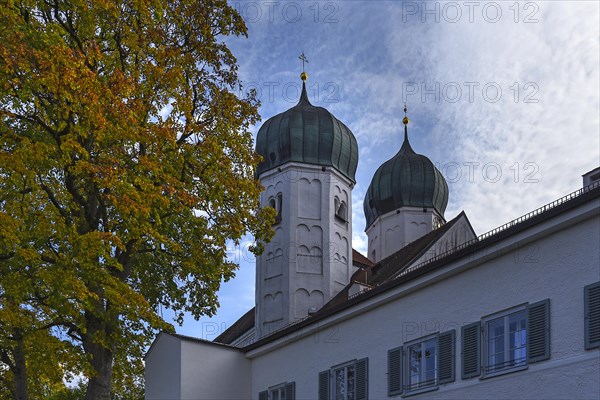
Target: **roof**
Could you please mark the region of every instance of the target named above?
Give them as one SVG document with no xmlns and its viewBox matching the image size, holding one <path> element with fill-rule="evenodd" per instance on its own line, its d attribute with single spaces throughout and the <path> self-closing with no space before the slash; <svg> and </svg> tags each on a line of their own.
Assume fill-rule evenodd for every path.
<svg viewBox="0 0 600 400">
<path fill-rule="evenodd" d="M 420 264 L 404 269 L 402 258 L 397 253 L 383 260 L 378 264 L 383 264 L 388 260 L 398 259 L 396 266 L 388 268 L 400 272 L 395 274 L 392 278 L 385 280 L 379 285 L 356 296 L 348 297 L 346 301 L 330 302 L 315 314 L 279 330 L 243 348 L 242 351 L 246 352 L 260 347 L 275 340 L 286 337 L 297 331 L 365 301 L 443 267 L 454 261 L 470 256 L 481 250 L 559 215 L 600 197 L 600 182 L 596 182 L 588 186 L 578 190 L 503 225 L 447 252 L 432 258 Z M 412 243 L 421 241 L 433 244 L 433 239 L 428 240 L 424 237 Z M 387 268 L 381 266 L 382 270 Z"/>
<path fill-rule="evenodd" d="M 374 263 L 365 256 L 353 248 L 352 251 L 352 257 L 353 265 L 359 266 L 362 267 L 369 267 L 374 265 Z"/>
<path fill-rule="evenodd" d="M 241 317 L 232 325 L 219 335 L 214 341 L 219 343 L 230 344 L 238 338 L 243 334 L 254 327 L 255 323 L 255 306 L 248 311 Z"/>
<path fill-rule="evenodd" d="M 366 221 L 367 230 L 380 216 L 404 207 L 434 208 L 439 215 L 443 217 L 448 201 L 448 186 L 442 174 L 426 156 L 415 153 L 408 140 L 408 134 L 405 126 L 404 142 L 396 155 L 381 165 L 376 171 L 366 192 L 363 205 Z"/>
<path fill-rule="evenodd" d="M 267 120 L 260 128 L 256 140 L 256 151 L 263 157 L 257 168 L 257 175 L 276 168 L 288 162 L 297 162 L 334 168 L 354 183 L 358 161 L 358 145 L 355 137 L 349 128 L 336 118 L 326 108 L 313 106 L 308 99 L 305 82 L 303 82 L 302 93 L 298 104 L 284 112 L 276 115 Z"/>
<path fill-rule="evenodd" d="M 185 341 L 217 346 L 221 346 L 228 349 L 232 350 L 241 351 L 239 347 L 228 345 L 230 344 L 213 341 L 211 341 L 195 337 L 184 335 L 163 331 L 162 330 L 154 340 L 144 356 L 144 359 L 147 359 L 162 335 L 166 335 L 174 337 L 180 340 Z"/>
<path fill-rule="evenodd" d="M 320 312 L 342 303 L 348 300 L 350 288 L 356 283 L 362 284 L 368 287 L 378 286 L 392 278 L 399 273 L 433 246 L 456 222 L 460 218 L 465 215 L 463 211 L 456 217 L 441 227 L 432 231 L 413 242 L 407 245 L 398 251 L 375 264 L 371 263 L 370 267 L 366 269 L 357 271 L 352 277 L 349 284 L 326 304 L 321 308 Z"/>
<path fill-rule="evenodd" d="M 218 343 L 230 344 L 242 335 L 254 327 L 255 323 L 255 306 L 237 320 L 237 321 L 218 336 L 214 341 Z M 353 264 L 361 268 L 366 268 L 375 265 L 372 261 L 353 248 L 352 251 L 352 256 Z"/>
</svg>

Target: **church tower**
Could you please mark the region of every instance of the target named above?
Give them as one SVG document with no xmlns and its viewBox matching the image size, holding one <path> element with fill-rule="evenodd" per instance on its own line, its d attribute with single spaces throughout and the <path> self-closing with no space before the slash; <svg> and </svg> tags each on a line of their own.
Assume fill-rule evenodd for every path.
<svg viewBox="0 0 600 400">
<path fill-rule="evenodd" d="M 307 73 L 302 72 L 302 94 L 296 106 L 267 120 L 258 131 L 255 149 L 263 158 L 257 169 L 258 178 L 265 189 L 261 195 L 261 205 L 275 208 L 277 215 L 274 227 L 275 235 L 256 262 L 256 339 L 305 317 L 317 310 L 346 286 L 349 282 L 352 271 L 352 199 L 351 195 L 358 161 L 358 148 L 356 140 L 350 129 L 324 108 L 313 106 L 309 101 L 306 88 Z"/>
<path fill-rule="evenodd" d="M 368 257 L 372 262 L 377 262 L 393 254 L 410 243 L 445 223 L 444 214 L 448 200 L 448 186 L 442 174 L 426 156 L 415 153 L 408 140 L 408 118 L 406 114 L 403 120 L 404 128 L 404 141 L 398 153 L 379 167 L 375 173 L 365 196 L 363 205 L 366 221 L 366 233 L 368 237 Z M 405 115 L 407 110 L 405 105 Z"/>
</svg>

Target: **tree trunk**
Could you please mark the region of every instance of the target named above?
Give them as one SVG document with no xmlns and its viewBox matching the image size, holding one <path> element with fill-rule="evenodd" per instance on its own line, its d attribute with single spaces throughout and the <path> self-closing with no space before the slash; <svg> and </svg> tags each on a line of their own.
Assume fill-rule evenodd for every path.
<svg viewBox="0 0 600 400">
<path fill-rule="evenodd" d="M 24 341 L 22 333 L 19 330 L 15 332 L 14 338 L 16 341 L 16 345 L 14 351 L 14 368 L 13 370 L 15 386 L 15 400 L 29 400 L 27 381 L 27 373 L 25 356 Z"/>
<path fill-rule="evenodd" d="M 85 400 L 110 400 L 111 396 L 112 386 L 113 351 L 105 347 L 93 339 L 98 336 L 107 335 L 103 329 L 105 324 L 95 322 L 88 322 L 88 332 L 83 338 L 83 346 L 86 353 L 92 357 L 91 362 L 93 369 L 93 374 L 90 378 L 86 392 Z M 88 321 L 91 319 L 88 316 Z"/>
</svg>

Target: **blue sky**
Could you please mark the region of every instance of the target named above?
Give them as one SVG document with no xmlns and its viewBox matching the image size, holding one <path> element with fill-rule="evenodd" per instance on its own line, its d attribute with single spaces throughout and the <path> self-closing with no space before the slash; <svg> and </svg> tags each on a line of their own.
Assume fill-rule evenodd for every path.
<svg viewBox="0 0 600 400">
<path fill-rule="evenodd" d="M 401 145 L 403 104 L 409 103 L 409 139 L 416 152 L 427 155 L 447 178 L 450 190 L 446 219 L 451 219 L 464 209 L 478 235 L 579 188 L 582 174 L 600 165 L 599 100 L 600 43 L 599 6 L 597 1 L 472 2 L 328 1 L 234 1 L 229 2 L 243 15 L 248 27 L 248 38 L 227 38 L 227 42 L 239 62 L 239 75 L 246 89 L 256 88 L 261 101 L 260 114 L 264 120 L 295 105 L 299 96 L 301 63 L 298 57 L 304 50 L 307 57 L 308 89 L 312 104 L 325 107 L 353 131 L 360 149 L 356 185 L 352 193 L 353 247 L 366 254 L 365 220 L 361 207 L 365 192 L 377 167 L 396 153 Z M 190 316 L 176 332 L 212 340 L 254 305 L 254 258 L 247 250 L 250 237 L 240 247 L 230 249 L 230 258 L 240 264 L 236 278 L 223 284 L 219 293 L 220 307 L 216 316 L 195 321 Z"/>
</svg>

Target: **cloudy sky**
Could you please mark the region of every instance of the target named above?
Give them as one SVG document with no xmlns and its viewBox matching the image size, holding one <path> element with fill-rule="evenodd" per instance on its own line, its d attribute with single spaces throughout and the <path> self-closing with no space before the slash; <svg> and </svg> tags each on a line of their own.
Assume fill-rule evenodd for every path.
<svg viewBox="0 0 600 400">
<path fill-rule="evenodd" d="M 357 182 L 352 194 L 353 247 L 366 254 L 365 220 L 362 209 L 363 196 L 377 167 L 396 153 L 401 145 L 403 104 L 409 104 L 409 139 L 416 152 L 427 155 L 447 178 L 450 190 L 446 219 L 451 219 L 464 209 L 479 235 L 581 187 L 581 175 L 600 165 L 599 100 L 600 41 L 598 1 L 468 2 L 333 1 L 233 1 L 229 2 L 245 17 L 250 37 L 227 39 L 240 64 L 239 75 L 246 88 L 256 88 L 262 104 L 259 111 L 264 120 L 297 104 L 302 66 L 299 55 L 306 53 L 309 96 L 313 104 L 325 107 L 353 131 L 360 149 Z M 216 316 L 195 321 L 190 317 L 177 332 L 211 340 L 254 305 L 254 259 L 243 246 L 230 251 L 231 258 L 241 264 L 236 278 L 224 284 L 219 294 L 221 306 Z"/>
</svg>

